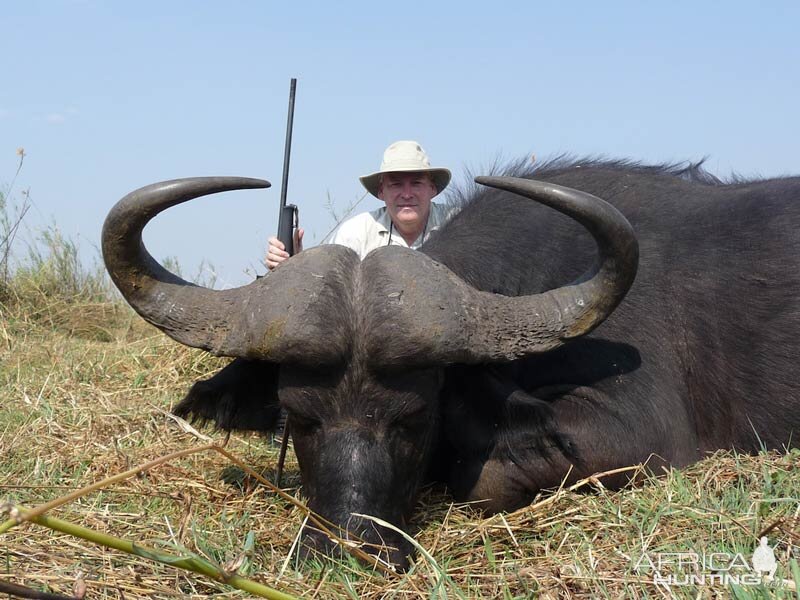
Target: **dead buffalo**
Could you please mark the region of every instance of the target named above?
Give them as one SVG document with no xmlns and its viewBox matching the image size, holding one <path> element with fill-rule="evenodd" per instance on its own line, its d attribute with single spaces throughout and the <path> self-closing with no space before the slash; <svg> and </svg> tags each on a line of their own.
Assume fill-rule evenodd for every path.
<svg viewBox="0 0 800 600">
<path fill-rule="evenodd" d="M 380 248 L 362 260 L 343 246 L 320 246 L 301 253 L 264 278 L 234 290 L 215 291 L 190 284 L 163 269 L 144 249 L 140 233 L 147 222 L 163 209 L 205 194 L 269 185 L 262 181 L 237 178 L 197 178 L 155 184 L 129 194 L 111 210 L 103 230 L 103 258 L 122 295 L 148 321 L 181 343 L 238 359 L 210 379 L 195 384 L 175 412 L 211 421 L 224 429 L 272 430 L 281 406 L 289 411 L 304 491 L 313 510 L 371 543 L 384 543 L 389 560 L 402 567 L 411 548 L 398 534 L 352 515 L 365 512 L 404 527 L 425 479 L 446 481 L 457 500 L 481 500 L 489 512 L 525 506 L 537 491 L 605 470 L 648 461 L 681 467 L 720 447 L 751 451 L 795 445 L 800 434 L 800 385 L 796 373 L 800 341 L 800 178 L 722 183 L 696 167 L 647 167 L 628 163 L 561 160 L 534 168 L 515 168 L 505 177 L 477 178 L 481 184 L 456 198 L 462 209 L 418 252 L 395 247 Z M 312 529 L 306 544 L 326 548 L 327 541 Z M 624 485 L 623 476 L 606 483 Z"/>
</svg>

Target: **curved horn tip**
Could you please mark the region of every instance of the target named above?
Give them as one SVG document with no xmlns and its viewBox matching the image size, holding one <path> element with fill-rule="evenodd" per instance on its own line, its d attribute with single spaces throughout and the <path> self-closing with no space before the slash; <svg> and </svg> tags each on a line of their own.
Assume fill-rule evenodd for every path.
<svg viewBox="0 0 800 600">
<path fill-rule="evenodd" d="M 239 176 L 203 176 L 199 177 L 189 177 L 160 182 L 152 185 L 156 186 L 161 185 L 167 186 L 177 184 L 216 184 L 220 187 L 228 188 L 229 191 L 249 189 L 266 188 L 271 187 L 271 183 L 264 179 Z"/>
<path fill-rule="evenodd" d="M 244 177 L 236 176 L 228 177 L 222 176 L 224 177 L 210 177 L 207 179 L 219 179 L 230 180 L 232 184 L 237 185 L 238 189 L 248 189 L 267 188 L 271 187 L 271 183 L 267 180 L 258 178 Z"/>
<path fill-rule="evenodd" d="M 179 191 L 191 193 L 193 189 L 197 192 L 194 197 L 230 191 L 253 189 L 262 189 L 271 187 L 271 183 L 263 179 L 235 176 L 202 176 L 173 179 L 158 182 L 147 185 L 130 192 L 126 197 L 137 197 L 143 194 L 159 194 L 163 192 Z M 200 193 L 199 189 L 204 189 Z"/>
<path fill-rule="evenodd" d="M 270 181 L 262 179 L 256 178 L 242 178 L 253 182 L 253 188 L 268 188 L 272 185 Z"/>
<path fill-rule="evenodd" d="M 520 178 L 506 176 L 475 176 L 474 181 L 478 184 L 495 188 L 500 188 L 504 182 L 508 182 L 510 180 L 515 180 Z"/>
</svg>

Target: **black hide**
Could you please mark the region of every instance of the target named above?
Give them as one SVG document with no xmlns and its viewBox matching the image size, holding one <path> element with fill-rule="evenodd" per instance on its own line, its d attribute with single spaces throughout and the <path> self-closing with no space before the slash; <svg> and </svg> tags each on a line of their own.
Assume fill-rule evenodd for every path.
<svg viewBox="0 0 800 600">
<path fill-rule="evenodd" d="M 624 163 L 556 162 L 536 169 L 509 173 L 576 188 L 603 198 L 622 212 L 634 226 L 641 247 L 637 280 L 619 308 L 591 334 L 546 354 L 500 365 L 459 365 L 409 372 L 400 381 L 364 366 L 366 358 L 356 354 L 338 373 L 304 379 L 290 366 L 235 362 L 205 384 L 197 384 L 175 411 L 215 420 L 224 428 L 269 429 L 277 397 L 297 416 L 296 445 L 312 506 L 344 525 L 350 509 L 386 517 L 403 526 L 426 471 L 444 479 L 459 500 L 480 500 L 488 511 L 515 509 L 530 501 L 538 490 L 597 472 L 639 463 L 685 465 L 720 447 L 750 452 L 793 444 L 800 438 L 800 386 L 796 372 L 800 333 L 800 178 L 723 184 L 696 168 L 644 167 Z M 596 248 L 589 235 L 575 222 L 533 202 L 496 190 L 475 188 L 461 194 L 462 210 L 421 250 L 479 289 L 513 296 L 540 292 L 573 282 L 595 260 Z M 335 472 L 350 455 L 359 458 L 345 489 Z M 283 388 L 284 369 L 291 371 L 291 390 Z M 402 566 L 401 549 L 389 557 Z M 355 503 L 332 495 L 367 498 Z M 604 482 L 622 486 L 624 476 Z"/>
</svg>

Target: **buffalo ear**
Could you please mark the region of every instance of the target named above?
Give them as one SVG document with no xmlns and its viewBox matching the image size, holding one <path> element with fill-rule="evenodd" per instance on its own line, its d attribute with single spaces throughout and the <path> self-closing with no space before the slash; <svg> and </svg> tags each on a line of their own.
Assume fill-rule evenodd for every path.
<svg viewBox="0 0 800 600">
<path fill-rule="evenodd" d="M 274 363 L 237 358 L 210 378 L 194 383 L 185 397 L 173 410 L 174 414 L 180 417 L 204 422 L 213 421 L 218 428 L 225 430 L 251 430 L 267 432 L 275 429 L 280 413 L 277 391 L 279 365 Z"/>
</svg>

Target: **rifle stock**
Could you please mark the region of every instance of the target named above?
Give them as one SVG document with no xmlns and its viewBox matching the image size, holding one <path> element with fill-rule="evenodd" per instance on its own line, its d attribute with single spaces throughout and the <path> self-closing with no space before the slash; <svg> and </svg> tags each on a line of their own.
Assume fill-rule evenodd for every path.
<svg viewBox="0 0 800 600">
<path fill-rule="evenodd" d="M 279 219 L 277 237 L 284 245 L 286 251 L 292 256 L 295 254 L 294 241 L 294 230 L 297 225 L 297 218 L 298 210 L 296 205 L 292 204 L 280 206 Z"/>
</svg>

